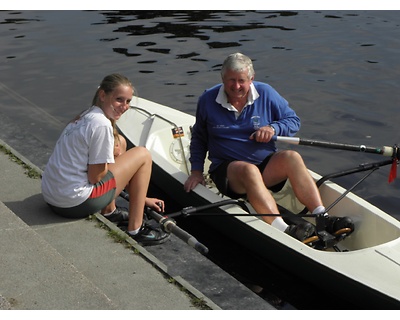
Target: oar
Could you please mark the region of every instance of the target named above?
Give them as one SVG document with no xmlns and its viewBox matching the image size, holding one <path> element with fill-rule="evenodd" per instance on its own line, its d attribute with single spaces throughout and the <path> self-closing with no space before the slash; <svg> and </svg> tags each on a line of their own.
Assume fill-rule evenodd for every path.
<svg viewBox="0 0 400 320">
<path fill-rule="evenodd" d="M 163 216 L 159 214 L 150 208 L 146 208 L 146 212 L 159 223 L 163 230 L 169 233 L 173 234 L 185 242 L 192 247 L 197 251 L 204 255 L 208 253 L 208 248 L 197 240 L 197 239 L 182 229 L 177 226 L 175 221 L 171 218 Z M 120 192 L 120 196 L 129 202 L 129 194 L 124 191 Z"/>
<path fill-rule="evenodd" d="M 381 148 L 374 147 L 370 147 L 363 145 L 357 145 L 338 143 L 307 139 L 296 137 L 273 136 L 271 140 L 274 141 L 289 143 L 289 144 L 302 145 L 314 146 L 326 148 L 338 149 L 343 150 L 363 152 L 367 153 L 378 154 L 385 156 L 391 157 L 393 159 L 388 181 L 390 183 L 396 178 L 397 172 L 397 165 L 400 158 L 400 149 L 396 144 L 392 147 L 388 146 L 384 146 Z"/>
<path fill-rule="evenodd" d="M 277 136 L 273 136 L 271 140 L 281 142 L 298 145 L 305 145 L 344 150 L 355 151 L 368 153 L 379 154 L 385 156 L 389 156 L 398 159 L 400 158 L 400 149 L 396 146 L 392 147 L 386 146 L 381 147 L 383 148 L 370 147 L 363 145 L 356 145 L 323 141 L 307 139 L 296 137 Z"/>
<path fill-rule="evenodd" d="M 168 214 L 169 218 L 181 216 L 183 217 L 196 216 L 226 217 L 255 216 L 257 217 L 268 216 L 277 217 L 275 216 L 288 217 L 293 217 L 294 213 L 287 212 L 289 213 L 272 214 L 254 213 L 250 213 L 245 201 L 241 200 L 233 199 L 227 199 L 195 207 L 192 206 L 186 207 L 176 212 Z M 222 211 L 220 212 L 212 211 L 214 212 L 203 212 L 206 210 L 218 208 L 230 204 L 236 205 L 243 209 L 247 213 L 230 213 Z M 318 217 L 324 213 L 314 214 L 309 214 L 296 214 L 297 217 Z"/>
<path fill-rule="evenodd" d="M 162 216 L 150 208 L 146 208 L 146 212 L 156 220 L 157 220 L 165 231 L 173 234 L 185 242 L 192 247 L 197 251 L 204 255 L 208 254 L 208 248 L 197 240 L 194 236 L 190 235 L 189 233 L 177 226 L 175 221 L 171 218 L 166 216 Z"/>
</svg>

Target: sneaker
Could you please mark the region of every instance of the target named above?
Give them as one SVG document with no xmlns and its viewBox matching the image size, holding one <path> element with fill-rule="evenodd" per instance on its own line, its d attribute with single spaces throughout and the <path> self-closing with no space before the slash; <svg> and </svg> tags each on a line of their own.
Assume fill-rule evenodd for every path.
<svg viewBox="0 0 400 320">
<path fill-rule="evenodd" d="M 300 241 L 304 242 L 304 243 L 311 237 L 315 236 L 316 232 L 315 226 L 312 224 L 308 222 L 304 222 L 304 223 L 290 225 L 286 228 L 285 233 L 295 238 Z"/>
<path fill-rule="evenodd" d="M 129 221 L 129 213 L 127 208 L 119 207 L 117 206 L 115 211 L 111 214 L 104 217 L 106 218 L 110 221 L 116 224 L 118 224 Z"/>
<path fill-rule="evenodd" d="M 138 234 L 134 235 L 129 235 L 131 234 L 127 233 L 130 237 L 140 244 L 144 246 L 149 246 L 154 245 L 161 244 L 168 240 L 170 236 L 170 234 L 166 232 L 163 231 L 159 225 L 157 226 L 148 223 L 144 223 L 140 230 Z"/>
<path fill-rule="evenodd" d="M 354 230 L 354 224 L 351 218 L 347 217 L 342 217 L 328 216 L 326 222 L 326 231 L 336 236 L 339 235 L 346 233 L 346 235 L 347 235 L 351 234 Z"/>
</svg>

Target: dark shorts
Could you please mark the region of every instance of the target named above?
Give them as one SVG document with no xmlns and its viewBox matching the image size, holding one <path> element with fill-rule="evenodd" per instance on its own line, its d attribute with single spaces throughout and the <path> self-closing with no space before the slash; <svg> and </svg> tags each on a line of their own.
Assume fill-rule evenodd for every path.
<svg viewBox="0 0 400 320">
<path fill-rule="evenodd" d="M 227 175 L 227 171 L 228 165 L 233 161 L 225 161 L 220 165 L 212 172 L 210 174 L 211 179 L 213 180 L 217 187 L 220 192 L 225 195 L 234 199 L 246 197 L 246 194 L 240 194 L 233 192 L 229 186 Z M 258 165 L 259 171 L 262 173 L 273 155 L 273 152 L 263 160 L 263 162 Z M 278 192 L 282 189 L 286 182 L 285 180 L 267 189 L 271 190 L 273 192 Z"/>
<path fill-rule="evenodd" d="M 80 205 L 68 208 L 62 208 L 58 207 L 48 204 L 54 212 L 66 218 L 79 219 L 85 218 L 92 214 L 96 213 L 111 203 L 112 200 L 114 200 L 116 191 L 116 184 L 115 179 L 111 171 L 108 171 L 101 181 L 95 184 L 92 192 L 88 199 L 86 200 Z"/>
</svg>

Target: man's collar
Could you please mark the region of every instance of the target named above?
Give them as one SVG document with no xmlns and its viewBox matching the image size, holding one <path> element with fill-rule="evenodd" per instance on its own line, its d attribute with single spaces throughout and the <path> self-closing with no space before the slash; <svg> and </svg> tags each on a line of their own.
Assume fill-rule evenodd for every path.
<svg viewBox="0 0 400 320">
<path fill-rule="evenodd" d="M 225 108 L 231 111 L 236 111 L 237 113 L 237 109 L 231 105 L 228 101 L 228 98 L 225 92 L 224 85 L 223 83 L 220 88 L 217 96 L 215 101 L 220 104 Z M 253 83 L 250 86 L 249 93 L 247 98 L 247 102 L 246 106 L 249 105 L 253 104 L 255 100 L 259 97 L 259 95 Z"/>
</svg>

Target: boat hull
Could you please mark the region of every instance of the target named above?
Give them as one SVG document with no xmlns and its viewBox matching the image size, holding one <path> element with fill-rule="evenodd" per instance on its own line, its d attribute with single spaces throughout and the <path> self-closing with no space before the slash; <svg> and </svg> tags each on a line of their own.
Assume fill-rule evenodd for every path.
<svg viewBox="0 0 400 320">
<path fill-rule="evenodd" d="M 400 222 L 350 192 L 329 214 L 336 215 L 350 215 L 356 223 L 356 231 L 350 236 L 340 243 L 341 252 L 318 250 L 308 246 L 277 230 L 254 216 L 233 216 L 238 213 L 246 213 L 236 205 L 227 205 L 207 211 L 211 213 L 228 213 L 232 216 L 221 218 L 205 217 L 201 218 L 205 223 L 231 240 L 240 244 L 259 258 L 271 261 L 283 270 L 307 280 L 323 290 L 335 293 L 365 309 L 400 309 L 400 229 Z M 198 185 L 191 193 L 187 193 L 182 189 L 190 170 L 189 155 L 190 133 L 195 120 L 193 116 L 179 111 L 138 97 L 134 102 L 135 106 L 126 112 L 116 124 L 131 146 L 146 146 L 151 152 L 153 159 L 152 183 L 162 190 L 183 208 L 191 206 L 195 207 L 218 202 L 222 200 L 215 187 Z M 279 204 L 293 212 L 299 212 L 303 207 L 296 199 L 288 182 L 283 191 L 273 196 Z M 332 203 L 346 190 L 328 180 L 320 189 L 324 203 Z M 317 174 L 309 171 L 316 181 L 321 177 Z"/>
</svg>

